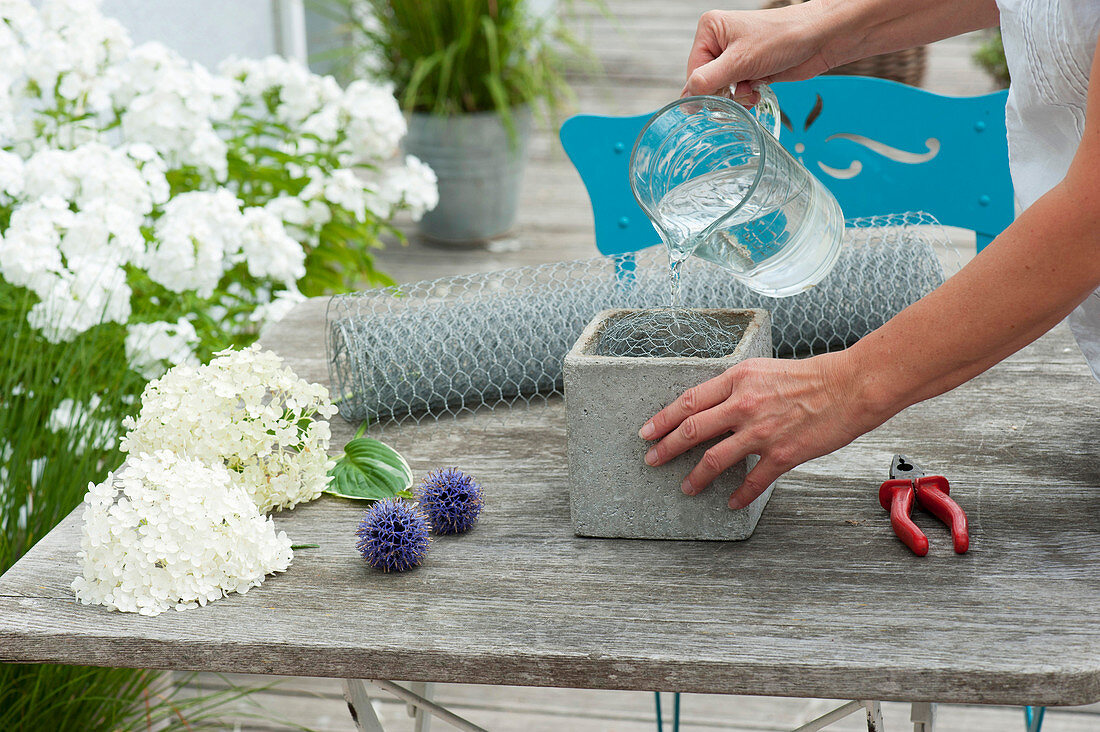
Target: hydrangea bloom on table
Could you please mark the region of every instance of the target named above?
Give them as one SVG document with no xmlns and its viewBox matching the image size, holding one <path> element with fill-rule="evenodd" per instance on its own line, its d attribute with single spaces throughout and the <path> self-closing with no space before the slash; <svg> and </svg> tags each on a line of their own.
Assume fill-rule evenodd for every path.
<svg viewBox="0 0 1100 732">
<path fill-rule="evenodd" d="M 229 469 L 163 451 L 132 456 L 121 470 L 90 488 L 84 502 L 84 526 L 79 555 L 84 570 L 71 585 L 78 599 L 85 604 L 102 604 L 113 610 L 155 615 L 173 608 L 180 610 L 197 607 L 233 592 L 244 593 L 263 582 L 265 575 L 286 570 L 292 559 L 291 543 L 285 532 L 276 532 L 272 521 L 258 513 L 249 495 L 234 479 Z"/>
<path fill-rule="evenodd" d="M 328 472 L 335 463 L 327 454 L 331 433 L 326 419 L 337 413 L 325 387 L 307 382 L 282 365 L 281 357 L 254 346 L 239 351 L 223 350 L 205 367 L 178 366 L 144 388 L 140 414 L 123 422 L 128 431 L 120 446 L 130 457 L 166 448 L 212 465 L 228 467 L 234 484 L 240 486 L 262 512 L 290 507 L 318 498 L 330 479 Z"/>
</svg>

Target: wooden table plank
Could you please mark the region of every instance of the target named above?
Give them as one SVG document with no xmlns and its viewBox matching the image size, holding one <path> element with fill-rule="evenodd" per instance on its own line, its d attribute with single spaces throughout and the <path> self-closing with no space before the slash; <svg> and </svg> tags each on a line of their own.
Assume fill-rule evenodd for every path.
<svg viewBox="0 0 1100 732">
<path fill-rule="evenodd" d="M 850 446 L 799 468 L 784 478 L 751 541 L 736 543 L 616 541 L 576 538 L 569 528 L 561 400 L 469 418 L 389 429 L 385 437 L 405 453 L 417 472 L 446 463 L 465 467 L 483 480 L 487 495 L 485 517 L 471 535 L 436 539 L 425 567 L 401 576 L 368 570 L 351 547 L 361 507 L 329 497 L 275 518 L 295 541 L 321 543 L 321 549 L 299 551 L 290 571 L 249 592 L 196 611 L 146 618 L 75 605 L 67 585 L 75 574 L 79 519 L 72 514 L 0 580 L 0 659 L 289 674 L 596 688 L 997 703 L 1081 704 L 1100 700 L 1100 469 L 1095 448 L 1100 429 L 1100 393 L 1082 363 L 1054 362 L 1071 341 L 1061 326 L 1032 347 L 1031 359 L 1016 357 L 947 396 L 915 406 Z M 874 495 L 893 451 L 902 449 L 951 477 L 959 502 L 971 513 L 973 542 L 970 554 L 955 556 L 943 527 L 926 521 L 933 549 L 925 560 L 914 558 L 893 536 Z M 299 340 L 264 339 L 300 371 L 308 373 L 308 343 L 324 330 L 315 317 L 302 323 Z"/>
</svg>

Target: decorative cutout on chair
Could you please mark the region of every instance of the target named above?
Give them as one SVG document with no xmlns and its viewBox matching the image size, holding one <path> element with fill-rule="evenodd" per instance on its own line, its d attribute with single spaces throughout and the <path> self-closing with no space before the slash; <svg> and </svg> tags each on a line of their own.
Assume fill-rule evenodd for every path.
<svg viewBox="0 0 1100 732">
<path fill-rule="evenodd" d="M 843 169 L 833 168 L 820 162 L 817 163 L 819 167 L 823 171 L 834 178 L 841 179 L 848 179 L 853 178 L 862 171 L 862 162 L 854 159 L 847 169 Z"/>
<path fill-rule="evenodd" d="M 928 138 L 925 142 L 928 151 L 921 153 L 913 153 L 890 146 L 862 135 L 858 135 L 850 133 L 838 133 L 828 137 L 824 140 L 825 144 L 835 139 L 845 139 L 865 147 L 874 152 L 895 162 L 903 164 L 921 164 L 929 161 L 936 157 L 940 150 L 940 141 L 934 138 Z M 858 175 L 864 168 L 860 160 L 853 160 L 851 164 L 845 169 L 830 167 L 819 161 L 817 165 L 826 174 L 838 179 L 851 179 Z"/>
<path fill-rule="evenodd" d="M 821 95 L 817 93 L 815 104 L 807 115 L 803 129 L 807 130 L 819 116 L 823 109 L 823 99 Z"/>
<path fill-rule="evenodd" d="M 935 158 L 940 152 L 940 141 L 934 137 L 925 140 L 926 150 L 922 152 L 912 152 L 896 148 L 866 136 L 852 133 L 835 133 L 825 138 L 820 145 L 839 139 L 848 140 L 864 147 L 873 152 L 897 163 L 914 165 L 925 163 Z M 846 168 L 836 168 L 817 161 L 817 166 L 826 174 L 836 179 L 845 180 L 857 177 L 863 170 L 863 163 L 855 158 Z M 824 101 L 821 94 L 816 94 L 815 102 L 807 114 L 803 124 L 803 132 L 808 131 L 821 114 L 824 107 Z M 786 113 L 781 110 L 781 122 L 788 131 L 794 132 L 794 125 Z M 806 145 L 802 142 L 796 142 L 793 147 L 794 153 L 799 156 L 799 161 L 805 163 L 801 156 L 806 150 Z"/>
<path fill-rule="evenodd" d="M 836 139 L 846 139 L 866 147 L 875 152 L 896 162 L 907 164 L 918 164 L 930 161 L 940 152 L 940 142 L 935 138 L 929 138 L 925 140 L 926 152 L 920 153 L 913 153 L 902 150 L 871 139 L 865 136 L 848 133 L 838 133 L 825 138 L 826 142 Z"/>
</svg>

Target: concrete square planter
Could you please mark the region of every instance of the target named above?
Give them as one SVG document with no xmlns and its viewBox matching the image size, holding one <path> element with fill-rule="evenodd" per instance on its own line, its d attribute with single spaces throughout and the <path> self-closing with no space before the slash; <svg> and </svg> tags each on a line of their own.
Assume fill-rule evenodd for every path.
<svg viewBox="0 0 1100 732">
<path fill-rule="evenodd" d="M 758 458 L 753 456 L 723 473 L 705 492 L 690 498 L 679 490 L 683 480 L 713 442 L 705 443 L 660 467 L 649 467 L 643 460 L 649 445 L 636 434 L 645 421 L 687 389 L 717 375 L 744 359 L 771 356 L 772 342 L 770 316 L 767 310 L 754 309 L 702 310 L 730 327 L 730 353 L 720 358 L 676 357 L 672 358 L 597 356 L 601 335 L 608 324 L 637 310 L 607 310 L 596 316 L 564 359 L 571 516 L 575 533 L 581 536 L 700 540 L 740 540 L 750 537 L 770 496 L 772 486 L 751 505 L 739 510 L 728 509 L 728 498 Z"/>
</svg>

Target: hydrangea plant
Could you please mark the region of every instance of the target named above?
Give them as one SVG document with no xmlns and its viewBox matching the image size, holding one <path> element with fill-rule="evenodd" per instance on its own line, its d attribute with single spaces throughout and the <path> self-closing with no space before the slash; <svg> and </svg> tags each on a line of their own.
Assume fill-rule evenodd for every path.
<svg viewBox="0 0 1100 732">
<path fill-rule="evenodd" d="M 359 80 L 345 88 L 284 58 L 230 59 L 215 74 L 154 42 L 135 46 L 119 23 L 102 16 L 94 0 L 46 0 L 37 7 L 26 0 L 0 1 L 0 274 L 5 286 L 29 293 L 28 322 L 51 344 L 64 344 L 95 327 L 117 325 L 132 367 L 147 378 L 231 343 L 242 343 L 305 296 L 365 283 L 390 284 L 390 279 L 374 268 L 370 252 L 400 210 L 417 217 L 437 203 L 434 173 L 416 158 L 394 159 L 406 125 L 389 86 Z"/>
</svg>

